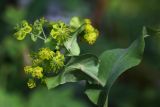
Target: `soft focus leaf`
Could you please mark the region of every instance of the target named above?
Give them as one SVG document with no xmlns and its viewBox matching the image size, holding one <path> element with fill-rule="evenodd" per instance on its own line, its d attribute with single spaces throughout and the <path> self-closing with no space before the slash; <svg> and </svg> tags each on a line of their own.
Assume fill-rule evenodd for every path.
<svg viewBox="0 0 160 107">
<path fill-rule="evenodd" d="M 142 58 L 143 53 L 145 45 L 144 38 L 143 34 L 142 36 L 138 37 L 138 39 L 136 40 L 131 44 L 129 48 L 125 49 L 115 49 L 107 51 L 101 54 L 100 59 L 100 66 L 98 78 L 99 77 L 104 84 L 105 83 L 107 87 L 111 87 L 113 83 L 117 78 L 118 76 L 128 69 L 135 66 L 139 64 Z"/>
<path fill-rule="evenodd" d="M 147 36 L 151 35 L 154 36 L 160 36 L 160 26 L 156 26 L 158 27 L 149 28 L 151 27 L 144 27 L 143 33 Z"/>
<path fill-rule="evenodd" d="M 89 89 L 85 91 L 85 93 L 91 101 L 95 104 L 99 103 L 98 102 L 99 96 L 101 91 L 99 90 L 93 89 Z"/>
<path fill-rule="evenodd" d="M 24 18 L 26 14 L 26 11 L 22 9 L 17 9 L 13 7 L 8 7 L 5 12 L 4 15 L 3 19 L 7 22 L 12 25 L 17 25 L 15 24 L 20 23 L 20 20 L 21 22 Z"/>
<path fill-rule="evenodd" d="M 23 104 L 25 104 L 21 97 L 15 94 L 9 94 L 5 91 L 1 89 L 0 90 L 0 107 L 24 107 Z"/>
<path fill-rule="evenodd" d="M 60 76 L 57 76 L 53 77 L 49 77 L 45 79 L 45 82 L 48 88 L 49 89 L 53 88 L 61 84 L 61 80 Z"/>
<path fill-rule="evenodd" d="M 76 32 L 74 32 L 72 36 L 68 39 L 69 40 L 65 42 L 64 45 L 69 52 L 69 56 L 78 56 L 80 54 L 80 50 L 79 46 L 77 42 L 77 38 L 78 34 L 82 32 L 84 29 L 83 25 L 78 29 L 77 28 Z"/>
<path fill-rule="evenodd" d="M 34 93 L 33 94 L 30 99 L 29 104 L 29 106 L 27 107 L 87 107 L 86 104 L 79 100 L 75 97 L 74 96 L 74 90 L 72 89 L 68 89 L 64 88 L 66 89 L 54 90 L 50 90 L 50 91 L 42 89 L 37 91 Z"/>
<path fill-rule="evenodd" d="M 99 58 L 100 60 L 100 65 L 98 75 L 98 77 L 103 84 L 105 84 L 104 89 L 104 90 L 106 93 L 106 99 L 107 97 L 108 98 L 109 91 L 111 87 L 115 81 L 122 73 L 131 68 L 137 65 L 141 62 L 142 58 L 142 57 L 144 50 L 145 45 L 144 38 L 147 35 L 145 31 L 146 30 L 144 27 L 143 31 L 143 35 L 142 35 L 135 40 L 128 48 L 124 49 L 118 49 L 108 50 L 102 53 Z M 87 94 L 91 101 L 93 101 L 95 103 L 98 101 L 94 100 L 91 98 L 92 96 L 91 94 Z M 100 94 L 96 94 L 95 97 L 98 97 L 99 95 Z M 108 99 L 106 100 L 106 104 L 107 102 Z M 101 104 L 100 106 L 102 106 Z"/>
<path fill-rule="evenodd" d="M 86 76 L 90 78 L 99 84 L 101 84 L 98 78 L 97 79 L 99 65 L 99 61 L 97 57 L 91 54 L 86 54 L 84 55 L 72 57 L 68 64 L 66 66 L 65 70 L 61 74 L 56 77 L 52 77 L 48 78 L 45 80 L 48 88 L 50 89 L 55 87 L 60 84 L 63 84 L 67 82 L 74 82 L 79 81 L 79 77 L 81 77 L 81 79 L 85 79 Z M 80 74 L 78 75 L 73 75 L 75 74 Z"/>
<path fill-rule="evenodd" d="M 145 35 L 142 35 L 136 39 L 128 48 L 124 49 L 115 49 L 107 51 L 101 54 L 100 59 L 100 67 L 98 76 L 103 83 L 105 83 L 105 90 L 108 97 L 108 95 L 109 91 L 111 87 L 115 81 L 122 73 L 131 68 L 139 64 L 141 61 L 144 50 L 145 45 L 144 38 Z"/>
<path fill-rule="evenodd" d="M 78 57 L 72 57 L 72 58 L 69 63 L 68 63 L 66 68 L 65 71 L 66 73 L 70 73 L 70 71 L 79 70 L 81 71 L 86 75 L 90 77 L 95 80 L 98 84 L 102 84 L 101 83 L 97 77 L 98 76 L 99 62 L 98 58 L 95 56 L 91 54 L 84 54 L 86 55 L 82 55 Z"/>
</svg>

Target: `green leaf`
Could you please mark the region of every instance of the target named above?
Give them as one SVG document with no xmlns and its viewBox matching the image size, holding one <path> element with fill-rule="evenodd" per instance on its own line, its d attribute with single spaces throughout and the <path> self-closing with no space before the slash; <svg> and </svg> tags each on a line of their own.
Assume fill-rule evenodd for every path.
<svg viewBox="0 0 160 107">
<path fill-rule="evenodd" d="M 74 56 L 76 57 L 72 57 L 72 58 L 69 63 L 68 63 L 66 68 L 65 71 L 67 73 L 69 72 L 70 74 L 70 71 L 75 71 L 79 70 L 81 71 L 86 75 L 95 80 L 98 84 L 102 84 L 101 81 L 96 77 L 98 76 L 99 62 L 98 58 L 94 55 L 90 54 L 84 54 L 86 55 L 82 55 L 78 57 Z"/>
<path fill-rule="evenodd" d="M 26 15 L 26 11 L 23 9 L 17 9 L 11 6 L 8 6 L 5 10 L 3 17 L 2 16 L 3 20 L 4 20 L 8 23 L 14 26 L 18 23 L 19 23 L 24 19 Z"/>
<path fill-rule="evenodd" d="M 51 89 L 61 84 L 61 77 L 60 76 L 57 76 L 53 77 L 49 77 L 45 79 L 45 82 L 49 90 L 50 89 Z"/>
<path fill-rule="evenodd" d="M 60 89 L 49 90 L 49 91 L 45 89 L 41 88 L 33 92 L 30 97 L 29 102 L 27 106 L 25 105 L 27 107 L 88 107 L 87 104 L 86 104 L 81 100 L 80 100 L 76 97 L 75 97 L 74 93 L 75 95 L 75 90 L 73 88 L 69 87 L 68 88 L 64 87 Z M 6 106 L 9 107 L 20 107 L 18 106 Z M 7 107 L 5 106 L 0 106 L 3 107 Z"/>
<path fill-rule="evenodd" d="M 98 78 L 97 79 L 98 73 L 99 61 L 97 57 L 91 54 L 84 54 L 86 55 L 76 56 L 72 57 L 71 59 L 66 66 L 64 71 L 57 76 L 55 77 L 46 78 L 45 81 L 47 85 L 48 88 L 50 89 L 55 87 L 59 85 L 59 84 L 63 84 L 67 82 L 75 82 L 81 80 L 85 80 L 89 78 L 91 78 L 91 81 L 95 82 L 99 84 L 101 84 Z M 85 78 L 86 77 L 88 78 Z"/>
<path fill-rule="evenodd" d="M 91 89 L 89 89 L 85 91 L 85 93 L 91 101 L 95 104 L 99 103 L 98 102 L 99 97 L 101 90 Z"/>
<path fill-rule="evenodd" d="M 111 87 L 116 80 L 122 73 L 131 68 L 138 65 L 141 62 L 143 53 L 144 51 L 145 44 L 144 37 L 147 37 L 146 27 L 145 29 L 144 27 L 143 31 L 143 35 L 139 36 L 128 48 L 124 49 L 118 49 L 108 50 L 102 53 L 99 58 L 100 60 L 100 65 L 98 75 L 99 80 L 105 85 L 103 90 L 101 91 L 104 91 L 106 95 L 105 94 L 106 98 L 107 99 L 103 99 L 106 100 L 105 105 L 107 105 L 108 101 L 108 97 L 109 91 Z M 93 101 L 93 103 L 97 103 L 97 101 L 92 99 L 90 95 L 92 94 L 87 94 L 91 101 Z M 100 94 L 95 94 L 94 98 L 95 97 L 98 98 L 103 97 L 98 95 Z M 98 105 L 101 106 L 103 106 L 103 104 Z"/>
<path fill-rule="evenodd" d="M 108 90 L 112 85 L 113 83 L 122 73 L 130 68 L 135 66 L 139 64 L 141 61 L 144 50 L 145 44 L 144 39 L 144 35 L 143 35 L 139 37 L 138 38 L 138 39 L 133 42 L 127 49 L 115 49 L 107 51 L 101 54 L 100 59 L 100 67 L 98 76 L 103 83 L 108 87 Z"/>
<path fill-rule="evenodd" d="M 0 107 L 22 107 L 26 104 L 24 100 L 23 101 L 23 97 L 19 96 L 19 94 L 11 93 L 13 94 L 8 94 L 6 90 L 2 90 L 2 87 L 0 90 Z"/>
<path fill-rule="evenodd" d="M 70 36 L 72 37 L 68 39 L 64 44 L 64 45 L 69 52 L 69 56 L 78 56 L 80 54 L 80 50 L 79 46 L 77 42 L 77 38 L 78 34 L 82 32 L 84 30 L 84 26 L 82 25 L 78 30 L 77 28 L 76 32 L 74 32 L 72 36 Z"/>
<path fill-rule="evenodd" d="M 53 77 L 48 77 L 45 79 L 45 83 L 46 83 L 48 89 L 52 89 L 56 87 L 61 84 L 63 84 L 69 82 L 77 82 L 77 80 L 75 76 L 71 74 L 68 74 L 62 73 L 58 75 Z"/>
<path fill-rule="evenodd" d="M 147 36 L 146 37 L 150 35 L 155 36 L 160 36 L 160 26 L 156 26 L 154 27 L 150 28 L 152 27 L 144 27 L 143 33 Z"/>
</svg>

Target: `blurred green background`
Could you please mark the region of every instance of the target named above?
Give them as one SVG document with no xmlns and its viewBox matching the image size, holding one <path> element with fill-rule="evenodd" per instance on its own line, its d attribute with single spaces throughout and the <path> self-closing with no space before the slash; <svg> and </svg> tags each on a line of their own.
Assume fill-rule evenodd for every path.
<svg viewBox="0 0 160 107">
<path fill-rule="evenodd" d="M 38 18 L 43 17 L 43 16 L 49 20 L 57 20 L 59 19 L 64 21 L 67 23 L 72 16 L 79 16 L 83 18 L 90 18 L 93 22 L 94 26 L 98 28 L 100 32 L 100 36 L 96 44 L 92 46 L 88 46 L 85 44 L 81 44 L 81 53 L 88 52 L 93 53 L 99 56 L 105 49 L 121 48 L 125 48 L 137 37 L 141 34 L 142 28 L 145 24 L 145 26 L 159 26 L 160 22 L 160 0 L 89 0 L 0 0 L 0 107 L 95 107 L 83 93 L 84 87 L 82 83 L 74 84 L 76 83 L 70 83 L 60 86 L 53 90 L 48 91 L 46 87 L 42 86 L 39 86 L 35 89 L 31 90 L 27 88 L 26 82 L 26 78 L 23 72 L 23 66 L 28 63 L 27 56 L 31 49 L 36 49 L 35 43 L 27 40 L 24 42 L 19 42 L 12 36 L 13 32 L 13 27 L 22 20 L 25 19 L 31 22 Z M 120 76 L 112 88 L 111 92 L 109 96 L 109 107 L 160 107 L 160 41 L 160 37 L 155 37 L 151 38 L 146 38 L 146 46 L 144 56 L 142 63 L 138 66 L 131 69 L 127 72 Z"/>
</svg>

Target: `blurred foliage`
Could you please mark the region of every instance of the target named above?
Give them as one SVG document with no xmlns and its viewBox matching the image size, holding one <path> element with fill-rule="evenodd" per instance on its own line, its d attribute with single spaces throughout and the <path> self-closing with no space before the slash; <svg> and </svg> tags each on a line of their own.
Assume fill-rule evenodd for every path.
<svg viewBox="0 0 160 107">
<path fill-rule="evenodd" d="M 8 93 L 3 90 L 0 89 L 0 106 L 3 107 L 24 107 L 24 103 L 25 104 L 23 100 L 21 99 L 19 95 L 14 93 L 15 94 L 12 94 Z"/>
<path fill-rule="evenodd" d="M 47 89 L 43 90 L 45 89 L 40 89 L 42 90 L 39 90 L 32 94 L 29 102 L 29 107 L 76 107 L 74 106 L 79 107 L 87 107 L 87 105 L 83 103 L 81 102 L 83 101 L 78 101 L 76 97 L 74 95 L 74 90 L 72 89 L 66 89 L 52 90 L 48 91 Z M 39 102 L 41 103 L 36 103 Z"/>
<path fill-rule="evenodd" d="M 143 88 L 138 87 L 137 85 L 132 83 L 133 82 L 129 82 L 130 84 L 122 82 L 117 82 L 114 86 L 112 91 L 110 95 L 112 96 L 110 100 L 111 100 L 112 106 L 119 107 L 143 107 L 141 106 L 150 107 L 157 107 L 159 106 L 159 102 L 158 100 L 160 97 L 159 89 L 155 88 L 154 85 L 150 84 L 147 85 L 149 86 L 143 86 Z"/>
<path fill-rule="evenodd" d="M 3 17 L 4 16 L 3 18 L 6 23 L 7 21 L 7 23 L 12 25 L 13 26 L 18 23 L 22 20 L 24 20 L 25 14 L 25 12 L 22 8 L 21 10 L 13 8 L 14 7 L 8 7 L 4 13 Z"/>
<path fill-rule="evenodd" d="M 74 93 L 74 89 L 70 88 L 51 90 L 50 91 L 47 89 L 42 88 L 35 91 L 30 95 L 29 100 L 24 99 L 23 97 L 16 93 L 8 93 L 5 91 L 1 89 L 0 90 L 0 106 L 3 107 L 47 107 L 75 107 L 76 104 L 76 107 L 88 107 L 87 104 L 83 103 L 82 100 L 79 99 L 75 97 Z"/>
</svg>

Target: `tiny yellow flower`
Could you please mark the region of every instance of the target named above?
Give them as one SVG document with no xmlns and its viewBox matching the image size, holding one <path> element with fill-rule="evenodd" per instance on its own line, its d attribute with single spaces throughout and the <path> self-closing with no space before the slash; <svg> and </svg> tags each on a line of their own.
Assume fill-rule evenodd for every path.
<svg viewBox="0 0 160 107">
<path fill-rule="evenodd" d="M 91 24 L 91 20 L 89 19 L 84 19 L 84 22 L 87 24 Z"/>
<path fill-rule="evenodd" d="M 70 36 L 71 30 L 64 22 L 57 22 L 59 23 L 55 23 L 51 26 L 53 27 L 50 33 L 50 34 L 59 44 L 63 44 L 66 40 L 67 41 Z"/>
<path fill-rule="evenodd" d="M 32 27 L 29 25 L 27 21 L 22 21 L 20 25 L 17 25 L 16 29 L 17 31 L 18 32 L 14 33 L 14 35 L 17 39 L 18 40 L 23 40 L 26 36 L 26 35 L 32 31 Z"/>
<path fill-rule="evenodd" d="M 27 83 L 27 84 L 29 88 L 33 88 L 36 87 L 36 83 L 35 82 L 33 79 L 29 79 Z"/>
<path fill-rule="evenodd" d="M 32 61 L 32 65 L 35 66 L 36 66 L 42 63 L 42 60 L 40 59 L 33 59 Z"/>
<path fill-rule="evenodd" d="M 32 74 L 33 79 L 34 78 L 38 78 L 39 79 L 43 77 L 43 73 L 41 72 L 43 72 L 43 68 L 38 66 L 34 68 Z"/>
<path fill-rule="evenodd" d="M 96 32 L 90 32 L 92 33 L 88 33 L 84 35 L 84 39 L 91 45 L 94 44 L 98 36 Z"/>
<path fill-rule="evenodd" d="M 43 17 L 43 18 L 38 19 L 40 20 L 35 20 L 33 26 L 32 24 L 33 29 L 32 33 L 35 35 L 40 35 L 43 31 L 43 27 L 45 24 L 46 22 L 47 24 L 47 20 Z"/>
<path fill-rule="evenodd" d="M 50 63 L 51 66 L 54 71 L 56 72 L 64 66 L 64 59 L 65 61 L 64 55 L 59 52 L 61 51 L 56 51 L 55 55 L 52 59 Z"/>
<path fill-rule="evenodd" d="M 64 55 L 59 52 L 61 51 L 56 51 L 55 62 L 56 60 L 57 65 L 62 66 L 64 65 Z"/>
<path fill-rule="evenodd" d="M 43 25 L 48 22 L 43 16 L 42 18 L 40 18 L 39 22 Z"/>
<path fill-rule="evenodd" d="M 26 20 L 22 21 L 20 28 L 20 30 L 25 32 L 26 34 L 31 32 L 32 30 L 32 28 Z"/>
<path fill-rule="evenodd" d="M 90 24 L 86 24 L 85 27 L 85 31 L 88 32 L 93 32 L 94 31 L 94 27 Z"/>
<path fill-rule="evenodd" d="M 25 32 L 21 30 L 19 32 L 18 30 L 15 34 L 14 32 L 14 36 L 18 39 L 16 40 L 23 40 L 26 36 L 26 32 Z"/>
<path fill-rule="evenodd" d="M 34 71 L 33 70 L 32 66 L 26 66 L 25 65 L 24 70 L 26 74 L 30 74 Z"/>
<path fill-rule="evenodd" d="M 32 31 L 32 27 L 28 25 L 29 26 L 24 27 L 23 29 L 26 34 L 30 33 Z"/>
<path fill-rule="evenodd" d="M 24 19 L 21 23 L 21 26 L 24 27 L 28 26 L 29 25 L 27 21 L 25 20 Z"/>
<path fill-rule="evenodd" d="M 99 34 L 98 30 L 94 28 L 91 24 L 91 20 L 90 19 L 86 19 L 84 20 L 85 24 L 84 31 L 85 35 L 84 33 L 84 38 L 86 41 L 87 42 L 91 45 L 94 44 L 97 39 L 97 38 Z"/>
<path fill-rule="evenodd" d="M 55 53 L 48 48 L 41 48 L 39 52 L 38 53 L 40 59 L 45 60 L 45 59 L 48 60 L 52 58 L 54 54 Z"/>
</svg>

